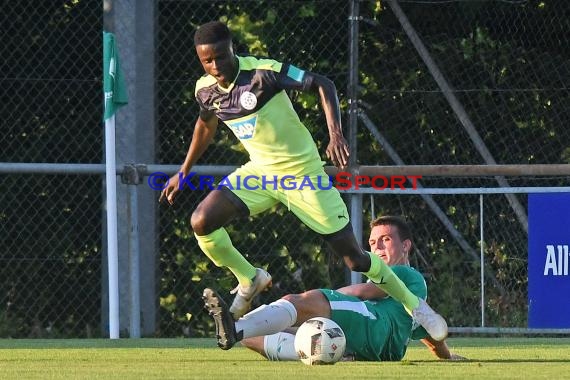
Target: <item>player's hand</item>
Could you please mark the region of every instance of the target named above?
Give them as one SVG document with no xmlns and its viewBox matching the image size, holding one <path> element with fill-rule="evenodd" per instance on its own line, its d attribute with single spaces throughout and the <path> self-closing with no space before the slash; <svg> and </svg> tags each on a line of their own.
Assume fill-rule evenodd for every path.
<svg viewBox="0 0 570 380">
<path fill-rule="evenodd" d="M 334 165 L 339 168 L 344 168 L 348 166 L 349 150 L 348 143 L 342 135 L 332 135 L 326 151 L 327 157 L 331 160 Z"/>
<path fill-rule="evenodd" d="M 159 199 L 159 203 L 166 201 L 171 205 L 173 205 L 176 195 L 180 191 L 179 186 L 179 173 L 174 174 L 169 180 L 167 185 L 162 191 Z"/>
<path fill-rule="evenodd" d="M 467 358 L 453 353 L 451 353 L 450 358 L 447 360 L 456 361 L 461 361 L 468 360 Z"/>
</svg>

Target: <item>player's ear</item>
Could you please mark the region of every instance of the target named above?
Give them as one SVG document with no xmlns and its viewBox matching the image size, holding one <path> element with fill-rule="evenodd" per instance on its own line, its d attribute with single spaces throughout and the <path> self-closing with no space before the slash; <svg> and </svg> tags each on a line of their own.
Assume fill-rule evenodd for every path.
<svg viewBox="0 0 570 380">
<path fill-rule="evenodd" d="M 408 254 L 409 254 L 411 250 L 412 246 L 412 243 L 410 239 L 406 239 L 402 242 L 403 244 L 404 249 L 407 255 Z"/>
</svg>

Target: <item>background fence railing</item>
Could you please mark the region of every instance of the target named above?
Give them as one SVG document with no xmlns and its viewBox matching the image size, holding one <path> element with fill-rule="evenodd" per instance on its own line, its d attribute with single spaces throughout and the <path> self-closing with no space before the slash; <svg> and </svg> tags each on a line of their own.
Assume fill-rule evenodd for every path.
<svg viewBox="0 0 570 380">
<path fill-rule="evenodd" d="M 4 90 L 0 107 L 0 229 L 0 337 L 77 337 L 106 336 L 107 325 L 104 186 L 98 164 L 103 168 L 102 87 L 102 29 L 115 32 L 131 102 L 117 113 L 117 163 L 120 169 L 130 164 L 174 171 L 187 149 L 197 108 L 193 98 L 193 84 L 202 72 L 191 43 L 195 26 L 215 18 L 227 22 L 234 33 L 236 52 L 268 55 L 329 76 L 337 85 L 348 137 L 355 152 L 353 165 L 483 165 L 494 164 L 557 165 L 570 163 L 569 98 L 570 50 L 564 32 L 570 29 L 568 1 L 397 1 L 317 0 L 290 1 L 108 0 L 102 2 L 62 0 L 38 3 L 1 2 L 2 54 L 0 81 Z M 373 214 L 402 214 L 414 227 L 417 249 L 412 262 L 425 274 L 430 290 L 430 303 L 448 317 L 451 326 L 469 329 L 480 326 L 480 251 L 484 253 L 486 301 L 485 326 L 519 331 L 527 326 L 527 256 L 526 195 L 506 190 L 510 187 L 568 187 L 567 176 L 550 174 L 496 173 L 489 175 L 423 177 L 423 188 L 504 188 L 505 194 L 484 195 L 485 244 L 481 245 L 479 226 L 480 204 L 478 194 L 425 194 L 414 196 L 394 194 L 345 195 L 355 224 L 361 218 L 363 227 L 356 229 L 366 243 L 367 222 Z M 157 192 L 150 189 L 144 176 L 141 184 L 120 183 L 118 188 L 122 335 L 129 335 L 129 293 L 140 291 L 142 334 L 146 336 L 200 336 L 211 332 L 211 322 L 201 311 L 200 294 L 205 285 L 228 289 L 235 285 L 231 274 L 212 265 L 199 250 L 189 228 L 189 213 L 205 193 L 184 191 L 173 208 L 157 205 Z M 326 250 L 322 241 L 281 207 L 228 228 L 234 243 L 257 265 L 264 265 L 276 276 L 276 285 L 261 301 L 313 287 L 340 286 L 351 280 L 343 265 Z M 246 154 L 227 130 L 221 130 L 200 164 L 225 168 L 246 162 Z M 294 105 L 323 152 L 328 139 L 325 124 L 315 96 L 292 93 Z M 139 290 L 128 284 L 132 205 L 137 207 L 141 266 Z M 138 186 L 136 202 L 129 198 L 129 186 Z M 33 171 L 23 164 L 38 166 Z"/>
</svg>

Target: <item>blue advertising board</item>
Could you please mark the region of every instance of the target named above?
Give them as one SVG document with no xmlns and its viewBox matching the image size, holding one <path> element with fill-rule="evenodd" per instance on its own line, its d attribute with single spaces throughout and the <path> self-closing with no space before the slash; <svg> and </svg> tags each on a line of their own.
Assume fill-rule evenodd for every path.
<svg viewBox="0 0 570 380">
<path fill-rule="evenodd" d="M 570 328 L 570 255 L 569 251 L 570 241 L 570 193 L 542 193 L 540 194 L 529 194 L 528 203 L 529 228 L 528 247 L 528 291 L 529 305 L 528 328 Z"/>
</svg>

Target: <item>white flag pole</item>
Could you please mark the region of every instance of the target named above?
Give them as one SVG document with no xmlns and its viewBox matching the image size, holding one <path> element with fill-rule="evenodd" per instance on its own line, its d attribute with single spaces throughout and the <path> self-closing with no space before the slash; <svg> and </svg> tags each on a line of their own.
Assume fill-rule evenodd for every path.
<svg viewBox="0 0 570 380">
<path fill-rule="evenodd" d="M 106 176 L 107 236 L 108 285 L 109 303 L 109 339 L 119 339 L 119 299 L 118 276 L 118 251 L 117 228 L 117 210 L 116 195 L 117 191 L 116 176 L 115 145 L 115 114 L 105 121 L 105 146 L 106 168 Z"/>
<path fill-rule="evenodd" d="M 127 104 L 127 93 L 123 77 L 120 69 L 119 56 L 115 45 L 114 34 L 103 32 L 103 72 L 104 102 L 105 138 L 106 176 L 107 212 L 108 274 L 109 314 L 109 334 L 111 339 L 119 339 L 119 298 L 118 275 L 118 252 L 117 229 L 117 206 L 116 199 L 117 195 L 115 149 L 115 113 L 118 108 Z"/>
</svg>

